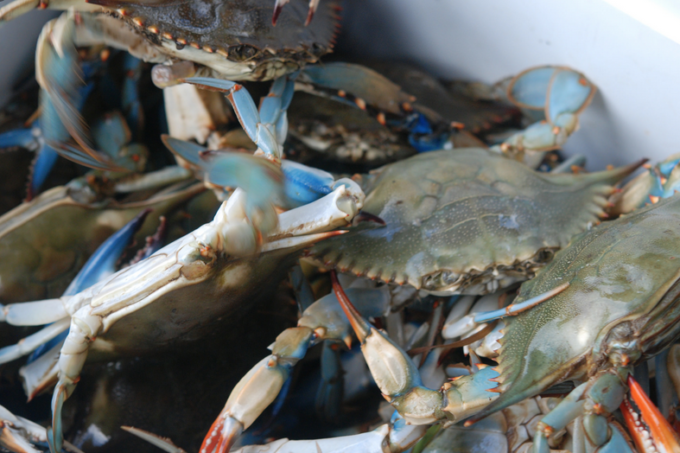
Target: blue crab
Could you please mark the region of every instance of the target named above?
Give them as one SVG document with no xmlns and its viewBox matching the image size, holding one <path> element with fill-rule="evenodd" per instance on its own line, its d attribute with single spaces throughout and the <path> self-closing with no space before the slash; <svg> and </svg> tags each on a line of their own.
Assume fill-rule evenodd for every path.
<svg viewBox="0 0 680 453">
<path fill-rule="evenodd" d="M 62 155 L 86 166 L 121 171 L 125 168 L 94 147 L 78 111 L 83 94 L 80 90 L 82 70 L 76 46 L 107 45 L 124 50 L 145 61 L 165 64 L 154 72 L 154 80 L 162 86 L 169 79 L 191 75 L 197 71 L 193 63 L 199 64 L 199 75 L 213 75 L 236 80 L 268 80 L 296 70 L 308 63 L 315 62 L 332 48 L 336 18 L 332 2 L 324 3 L 324 12 L 308 28 L 303 25 L 305 14 L 297 8 L 290 8 L 276 28 L 265 19 L 268 0 L 239 1 L 235 0 L 218 0 L 147 2 L 142 1 L 98 2 L 60 0 L 45 2 L 37 0 L 17 0 L 0 9 L 0 22 L 10 20 L 35 8 L 71 9 L 59 18 L 49 22 L 43 28 L 36 53 L 36 78 L 43 89 L 41 122 L 45 142 Z"/>
<path fill-rule="evenodd" d="M 542 419 L 534 439 L 534 452 L 547 452 L 547 439 L 580 414 L 584 415 L 583 423 L 588 442 L 600 451 L 631 451 L 617 430 L 607 430 L 608 416 L 623 404 L 629 386 L 658 447 L 680 452 L 680 446 L 663 418 L 651 411 L 642 391 L 632 378 L 632 366 L 652 357 L 677 340 L 680 334 L 676 320 L 678 309 L 678 221 L 680 217 L 680 198 L 673 197 L 581 234 L 565 249 L 557 254 L 554 261 L 535 278 L 522 286 L 519 297 L 509 307 L 475 316 L 475 322 L 486 322 L 503 316 L 506 322 L 496 369 L 487 367 L 469 378 L 464 377 L 445 385 L 438 391 L 423 388 L 417 371 L 408 357 L 396 344 L 368 323 L 335 286 L 338 298 L 359 338 L 370 369 L 383 394 L 405 419 L 415 424 L 429 424 L 440 420 L 457 422 L 471 417 L 476 420 L 537 394 L 562 381 L 573 380 L 580 384 L 553 410 Z"/>
<path fill-rule="evenodd" d="M 349 224 L 359 211 L 354 197 L 342 184 L 331 193 L 311 204 L 271 217 L 250 208 L 257 200 L 258 193 L 266 193 L 267 200 L 273 191 L 283 200 L 281 176 L 276 167 L 263 159 L 242 155 L 227 156 L 231 165 L 239 166 L 239 175 L 248 182 L 236 185 L 249 187 L 248 195 L 239 189 L 220 207 L 214 220 L 139 262 L 74 295 L 38 302 L 5 306 L 6 319 L 18 324 L 40 325 L 52 322 L 25 342 L 2 349 L 1 360 L 7 361 L 29 352 L 31 348 L 49 340 L 69 328 L 57 365 L 59 379 L 53 399 L 52 451 L 59 451 L 61 444 L 61 408 L 65 399 L 73 392 L 81 369 L 90 347 L 106 356 L 117 353 L 137 354 L 177 341 L 181 342 L 203 335 L 206 326 L 262 289 L 260 282 L 268 276 L 275 278 L 292 262 L 297 252 L 315 241 L 338 234 L 331 229 Z M 205 311 L 183 310 L 180 306 L 189 300 L 203 299 L 209 293 Z M 159 320 L 168 316 L 174 319 L 172 329 Z M 247 212 L 256 212 L 252 218 Z"/>
<path fill-rule="evenodd" d="M 573 236 L 589 228 L 606 216 L 607 198 L 614 190 L 612 185 L 637 168 L 636 164 L 616 170 L 585 175 L 537 173 L 520 163 L 479 147 L 425 153 L 388 165 L 359 178 L 367 196 L 362 210 L 386 221 L 385 228 L 357 230 L 339 240 L 329 240 L 312 249 L 310 255 L 317 263 L 391 283 L 406 284 L 439 295 L 487 293 L 531 277 L 552 258 L 555 251 L 567 245 Z"/>
</svg>

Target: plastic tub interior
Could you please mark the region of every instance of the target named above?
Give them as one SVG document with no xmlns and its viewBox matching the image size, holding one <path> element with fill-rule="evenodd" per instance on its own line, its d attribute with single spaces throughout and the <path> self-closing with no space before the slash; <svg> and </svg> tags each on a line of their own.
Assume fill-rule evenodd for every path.
<svg viewBox="0 0 680 453">
<path fill-rule="evenodd" d="M 581 71 L 597 84 L 599 91 L 591 106 L 581 115 L 581 127 L 570 139 L 564 149 L 568 154 L 581 153 L 588 156 L 588 168 L 595 170 L 608 164 L 621 165 L 645 156 L 655 162 L 680 151 L 680 16 L 680 2 L 672 0 L 475 0 L 345 0 L 341 46 L 364 57 L 393 58 L 415 62 L 441 78 L 466 78 L 491 83 L 529 67 L 544 64 L 557 64 L 570 66 Z M 7 100 L 13 82 L 30 71 L 36 40 L 42 25 L 54 12 L 36 11 L 0 26 L 0 106 Z"/>
</svg>

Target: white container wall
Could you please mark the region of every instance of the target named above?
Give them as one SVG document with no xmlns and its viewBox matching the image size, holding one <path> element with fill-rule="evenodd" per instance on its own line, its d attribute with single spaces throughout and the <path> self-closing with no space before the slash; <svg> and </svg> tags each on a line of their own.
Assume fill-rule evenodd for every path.
<svg viewBox="0 0 680 453">
<path fill-rule="evenodd" d="M 595 169 L 610 164 L 620 165 L 644 156 L 656 161 L 672 153 L 680 152 L 680 131 L 676 125 L 680 117 L 680 2 L 667 0 L 345 0 L 344 29 L 345 46 L 365 55 L 414 61 L 443 78 L 464 78 L 493 82 L 532 66 L 544 64 L 559 64 L 571 66 L 581 71 L 597 84 L 600 90 L 592 105 L 581 117 L 581 129 L 572 136 L 565 149 L 570 153 L 580 152 L 589 156 L 588 168 Z M 29 68 L 40 25 L 50 13 L 37 12 L 0 26 L 0 104 L 7 99 L 11 83 Z"/>
</svg>

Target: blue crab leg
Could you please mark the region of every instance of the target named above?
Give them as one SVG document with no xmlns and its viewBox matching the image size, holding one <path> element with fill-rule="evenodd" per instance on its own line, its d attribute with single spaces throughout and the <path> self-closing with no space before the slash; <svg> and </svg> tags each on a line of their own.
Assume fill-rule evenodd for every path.
<svg viewBox="0 0 680 453">
<path fill-rule="evenodd" d="M 551 434 L 564 428 L 570 422 L 583 414 L 582 424 L 586 440 L 594 450 L 599 447 L 598 451 L 610 452 L 617 451 L 632 453 L 631 449 L 617 437 L 612 435 L 617 431 L 608 427 L 608 417 L 621 406 L 625 397 L 625 386 L 620 376 L 628 373 L 627 368 L 620 368 L 616 373 L 603 373 L 582 384 L 576 388 L 538 423 L 534 437 L 534 453 L 549 453 L 548 439 Z"/>
<path fill-rule="evenodd" d="M 33 128 L 28 128 L 24 129 L 18 129 L 5 132 L 0 135 L 0 149 L 4 148 L 21 147 L 32 151 L 36 151 L 40 148 L 40 144 L 36 138 L 36 133 Z"/>
<path fill-rule="evenodd" d="M 44 145 L 39 149 L 33 162 L 26 200 L 29 201 L 39 192 L 43 184 L 49 175 L 57 160 L 58 154 L 54 149 L 46 144 L 42 144 Z"/>
<path fill-rule="evenodd" d="M 300 264 L 297 264 L 291 269 L 290 278 L 293 289 L 300 313 L 304 313 L 307 308 L 315 302 L 313 292 L 311 287 L 301 268 Z"/>
<path fill-rule="evenodd" d="M 483 313 L 476 313 L 473 318 L 475 323 L 485 323 L 490 321 L 508 316 L 514 316 L 543 302 L 550 299 L 565 290 L 570 286 L 570 282 L 566 282 L 545 293 L 518 304 L 512 304 L 502 309 L 492 311 Z"/>
<path fill-rule="evenodd" d="M 554 288 L 546 293 L 540 295 L 518 304 L 511 304 L 504 308 L 493 310 L 488 309 L 499 306 L 499 293 L 490 294 L 483 297 L 472 306 L 475 297 L 468 296 L 458 301 L 447 317 L 442 330 L 443 338 L 452 339 L 460 336 L 465 337 L 477 329 L 484 324 L 494 320 L 509 316 L 514 316 L 543 302 L 550 299 L 570 286 L 568 282 Z"/>
<path fill-rule="evenodd" d="M 483 367 L 476 373 L 445 384 L 438 390 L 432 390 L 423 386 L 420 374 L 410 357 L 393 341 L 382 332 L 371 326 L 356 309 L 345 293 L 333 271 L 332 276 L 333 289 L 341 306 L 361 344 L 361 348 L 371 373 L 384 396 L 399 412 L 407 422 L 418 425 L 433 423 L 444 417 L 456 421 L 460 421 L 476 413 L 495 399 L 498 385 L 494 380 L 500 375 L 492 367 Z"/>
<path fill-rule="evenodd" d="M 30 353 L 43 344 L 56 337 L 66 330 L 67 330 L 70 324 L 70 318 L 66 317 L 47 326 L 36 333 L 22 339 L 17 344 L 4 347 L 0 349 L 0 363 L 7 363 Z"/>
<path fill-rule="evenodd" d="M 270 128 L 260 120 L 260 114 L 254 101 L 249 93 L 242 85 L 226 80 L 201 77 L 192 77 L 183 80 L 183 81 L 197 85 L 202 88 L 215 90 L 224 92 L 227 98 L 231 103 L 242 127 L 249 137 L 268 158 L 276 162 L 280 161 L 282 153 L 275 136 Z M 269 103 L 266 104 L 267 110 L 270 108 Z"/>
<path fill-rule="evenodd" d="M 287 329 L 279 335 L 271 348 L 273 353 L 261 361 L 245 375 L 232 391 L 224 408 L 213 424 L 204 441 L 201 450 L 219 453 L 227 452 L 240 433 L 249 427 L 268 405 L 273 402 L 282 389 L 296 363 L 304 357 L 309 347 L 322 341 L 344 342 L 347 346 L 351 345 L 351 329 L 347 320 L 343 317 L 334 295 L 330 294 L 318 300 L 304 312 L 298 323 L 298 327 Z M 388 309 L 390 297 L 387 290 L 349 289 L 350 294 L 361 302 L 362 311 L 368 316 L 381 316 Z"/>
</svg>

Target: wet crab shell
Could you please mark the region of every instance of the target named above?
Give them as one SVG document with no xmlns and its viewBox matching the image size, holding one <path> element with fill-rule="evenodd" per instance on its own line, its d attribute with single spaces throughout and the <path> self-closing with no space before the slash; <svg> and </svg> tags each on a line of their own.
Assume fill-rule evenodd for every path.
<svg viewBox="0 0 680 453">
<path fill-rule="evenodd" d="M 468 148 L 426 153 L 383 167 L 370 176 L 364 191 L 368 194 L 362 210 L 381 217 L 386 223 L 386 227 L 366 229 L 328 240 L 314 247 L 310 255 L 321 263 L 368 277 L 424 289 L 435 294 L 483 294 L 530 278 L 551 259 L 555 251 L 567 245 L 572 237 L 598 222 L 613 185 L 637 166 L 586 175 L 558 175 L 540 174 L 519 163 L 480 148 Z"/>
<path fill-rule="evenodd" d="M 676 196 L 612 222 L 608 222 L 574 239 L 570 246 L 556 255 L 555 260 L 534 279 L 522 286 L 520 295 L 513 303 L 519 303 L 566 282 L 571 283 L 568 288 L 554 297 L 515 317 L 507 318 L 498 359 L 500 397 L 474 418 L 480 418 L 540 392 L 556 383 L 573 379 L 585 379 L 611 367 L 611 361 L 639 363 L 655 355 L 680 337 L 680 260 L 680 197 Z"/>
<path fill-rule="evenodd" d="M 253 71 L 240 79 L 267 80 L 298 69 L 307 63 L 315 63 L 323 55 L 331 51 L 338 25 L 337 4 L 333 2 L 323 2 L 312 23 L 305 27 L 307 12 L 306 5 L 294 3 L 283 11 L 276 26 L 271 23 L 272 6 L 270 0 L 219 0 L 165 1 L 147 5 L 142 1 L 122 1 L 96 0 L 92 2 L 106 7 L 105 12 L 123 20 L 170 56 L 204 64 L 218 70 L 224 65 L 246 63 Z"/>
</svg>

